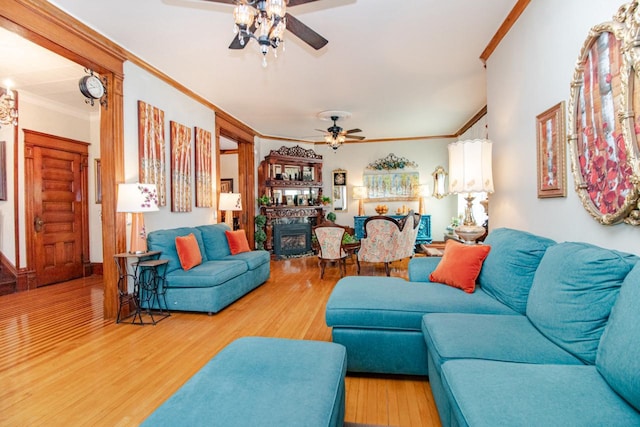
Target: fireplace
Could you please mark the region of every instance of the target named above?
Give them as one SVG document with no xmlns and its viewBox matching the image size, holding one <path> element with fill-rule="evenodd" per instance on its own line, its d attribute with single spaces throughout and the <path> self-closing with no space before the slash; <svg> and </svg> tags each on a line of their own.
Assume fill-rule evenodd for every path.
<svg viewBox="0 0 640 427">
<path fill-rule="evenodd" d="M 296 222 L 294 223 L 277 223 L 273 225 L 274 231 L 274 239 L 273 246 L 274 255 L 279 259 L 307 254 L 312 252 L 311 237 L 311 224 L 307 222 Z"/>
</svg>

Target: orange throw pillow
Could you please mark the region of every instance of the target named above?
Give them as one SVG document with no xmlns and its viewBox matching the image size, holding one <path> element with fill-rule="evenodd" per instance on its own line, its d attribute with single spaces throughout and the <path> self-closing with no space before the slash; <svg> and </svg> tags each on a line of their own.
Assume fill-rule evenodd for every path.
<svg viewBox="0 0 640 427">
<path fill-rule="evenodd" d="M 473 245 L 463 244 L 453 240 L 448 240 L 445 246 L 444 254 L 440 262 L 436 268 L 430 275 L 430 281 L 442 283 L 458 288 L 468 293 L 474 293 L 476 280 L 481 270 L 482 265 L 490 250 L 490 246 L 484 245 Z"/>
<path fill-rule="evenodd" d="M 190 235 L 177 237 L 175 238 L 177 252 L 181 265 L 184 270 L 188 270 L 202 263 L 202 256 L 196 239 L 193 233 L 188 234 Z"/>
<path fill-rule="evenodd" d="M 233 255 L 244 252 L 247 252 L 251 251 L 247 239 L 245 231 L 242 229 L 234 231 L 225 231 L 231 253 Z"/>
</svg>

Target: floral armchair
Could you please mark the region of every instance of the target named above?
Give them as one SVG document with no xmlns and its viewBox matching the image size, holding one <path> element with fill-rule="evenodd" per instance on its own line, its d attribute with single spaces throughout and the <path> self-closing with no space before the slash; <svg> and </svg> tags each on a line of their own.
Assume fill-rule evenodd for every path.
<svg viewBox="0 0 640 427">
<path fill-rule="evenodd" d="M 338 262 L 340 269 L 341 278 L 346 274 L 346 262 L 347 254 L 342 247 L 342 240 L 346 231 L 345 228 L 334 224 L 325 222 L 313 228 L 313 232 L 317 240 L 319 248 L 318 257 L 321 274 L 320 277 L 323 278 L 325 267 L 328 262 Z"/>
<path fill-rule="evenodd" d="M 364 225 L 364 237 L 361 241 L 361 245 L 358 252 L 357 263 L 357 273 L 360 274 L 360 262 L 384 263 L 386 276 L 390 276 L 389 262 L 390 262 L 413 256 L 417 234 L 420 221 L 420 215 L 410 211 L 408 215 L 399 220 L 386 216 L 373 216 L 366 219 Z"/>
</svg>

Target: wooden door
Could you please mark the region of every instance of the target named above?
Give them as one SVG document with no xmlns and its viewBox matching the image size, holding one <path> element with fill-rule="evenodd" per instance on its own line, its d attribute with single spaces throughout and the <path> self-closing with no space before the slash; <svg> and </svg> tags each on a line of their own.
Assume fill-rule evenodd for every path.
<svg viewBox="0 0 640 427">
<path fill-rule="evenodd" d="M 87 168 L 87 144 L 58 137 L 25 130 L 25 168 L 27 247 L 29 269 L 34 270 L 36 287 L 82 277 L 88 267 Z"/>
</svg>

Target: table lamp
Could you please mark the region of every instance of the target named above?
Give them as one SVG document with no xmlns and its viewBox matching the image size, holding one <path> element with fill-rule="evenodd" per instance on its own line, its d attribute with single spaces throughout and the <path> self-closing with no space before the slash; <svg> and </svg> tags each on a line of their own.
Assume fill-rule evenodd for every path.
<svg viewBox="0 0 640 427">
<path fill-rule="evenodd" d="M 429 194 L 429 185 L 427 184 L 423 184 L 419 185 L 418 193 L 419 201 L 419 213 L 422 215 L 426 213 L 425 205 L 424 200 Z"/>
<path fill-rule="evenodd" d="M 225 222 L 233 231 L 233 211 L 242 211 L 241 193 L 220 193 L 219 206 L 219 211 L 225 211 Z"/>
<path fill-rule="evenodd" d="M 354 186 L 352 192 L 353 199 L 359 201 L 358 216 L 363 216 L 365 215 L 364 210 L 364 201 L 367 197 L 367 188 L 363 186 Z"/>
<path fill-rule="evenodd" d="M 143 253 L 147 252 L 147 247 L 146 232 L 144 222 L 144 212 L 159 211 L 156 184 L 134 183 L 128 184 L 124 183 L 118 185 L 117 212 L 130 213 L 132 217 L 130 247 L 129 253 Z"/>
<path fill-rule="evenodd" d="M 491 194 L 494 190 L 492 175 L 492 164 L 491 160 L 492 142 L 485 139 L 470 140 L 453 142 L 448 145 L 449 161 L 449 192 L 457 194 L 468 194 L 465 198 L 467 202 L 463 223 L 455 229 L 456 234 L 468 244 L 472 244 L 485 233 L 484 227 L 477 225 L 472 210 L 472 205 L 475 198 L 472 193 L 485 192 Z"/>
</svg>

